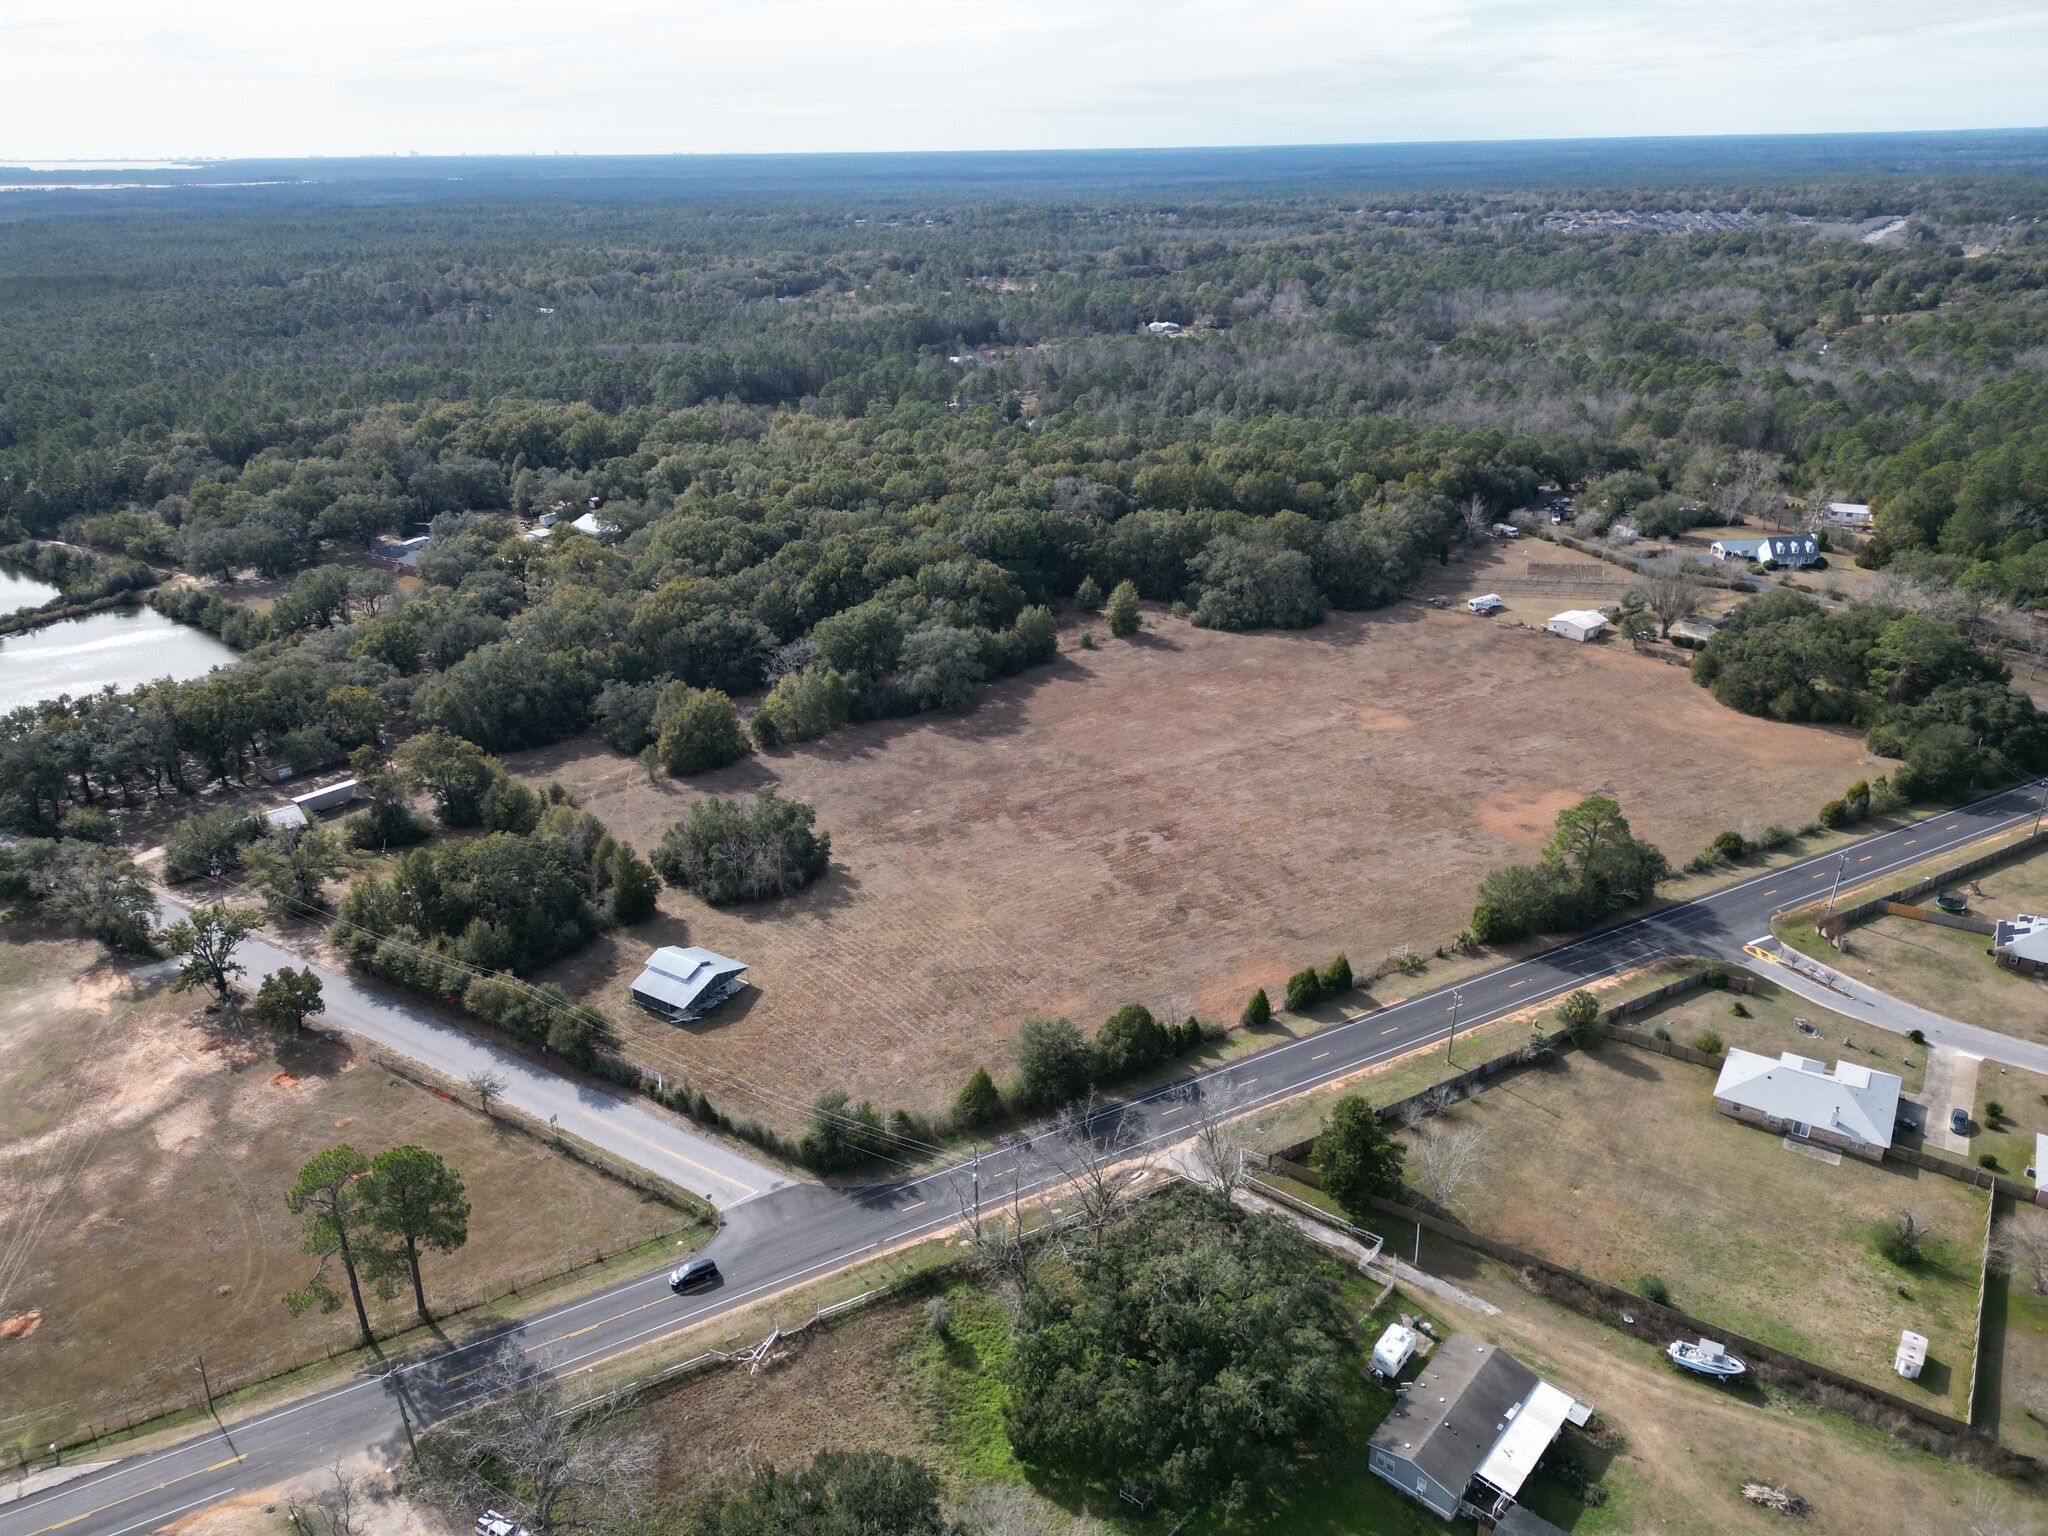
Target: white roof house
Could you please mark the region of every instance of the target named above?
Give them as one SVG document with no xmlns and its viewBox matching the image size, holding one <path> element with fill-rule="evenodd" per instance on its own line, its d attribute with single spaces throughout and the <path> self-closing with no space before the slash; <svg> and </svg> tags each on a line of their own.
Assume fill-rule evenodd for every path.
<svg viewBox="0 0 2048 1536">
<path fill-rule="evenodd" d="M 621 532 L 620 525 L 600 517 L 594 512 L 587 512 L 572 521 L 570 527 L 593 538 L 609 537 Z"/>
<path fill-rule="evenodd" d="M 1716 1106 L 1744 1110 L 1769 1122 L 1783 1122 L 1799 1137 L 1822 1136 L 1881 1152 L 1891 1145 L 1902 1084 L 1898 1075 L 1839 1060 L 1831 1071 L 1818 1061 L 1789 1051 L 1775 1058 L 1739 1049 L 1730 1049 L 1714 1090 Z"/>
<path fill-rule="evenodd" d="M 1181 328 L 1177 322 L 1162 320 L 1156 320 L 1148 323 L 1147 330 L 1151 333 L 1157 335 L 1177 334 Z"/>
<path fill-rule="evenodd" d="M 1811 533 L 1714 540 L 1710 546 L 1713 556 L 1723 560 L 1742 560 L 1791 568 L 1811 566 L 1820 554 L 1817 538 Z"/>
<path fill-rule="evenodd" d="M 1825 520 L 1832 525 L 1848 527 L 1870 527 L 1874 521 L 1872 511 L 1867 503 L 1830 502 L 1825 509 Z"/>
<path fill-rule="evenodd" d="M 2001 920 L 1995 923 L 1992 948 L 1995 957 L 2002 963 L 2024 969 L 2039 969 L 2048 965 L 2048 917 L 2029 914 L 2019 914 L 2010 920 Z"/>
<path fill-rule="evenodd" d="M 1568 610 L 1551 618 L 1546 625 L 1547 630 L 1578 642 L 1590 641 L 1600 635 L 1606 627 L 1606 619 L 1598 610 Z"/>
<path fill-rule="evenodd" d="M 665 946 L 652 953 L 630 989 L 635 1003 L 673 1022 L 694 1020 L 744 987 L 745 964 L 700 947 Z"/>
</svg>

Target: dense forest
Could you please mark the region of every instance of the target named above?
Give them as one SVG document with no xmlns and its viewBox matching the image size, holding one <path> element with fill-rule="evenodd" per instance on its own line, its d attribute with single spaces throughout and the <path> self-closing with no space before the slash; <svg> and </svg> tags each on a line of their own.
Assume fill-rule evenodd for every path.
<svg viewBox="0 0 2048 1536">
<path fill-rule="evenodd" d="M 250 664 L 213 679 L 16 712 L 0 731 L 0 821 L 46 832 L 74 805 L 244 776 L 263 751 L 307 763 L 434 726 L 503 752 L 599 727 L 623 751 L 651 742 L 664 689 L 779 695 L 826 721 L 970 706 L 983 683 L 1050 656 L 1049 605 L 1123 583 L 1221 629 L 1293 624 L 1394 600 L 1418 572 L 1551 483 L 1578 491 L 1584 508 L 1672 528 L 1729 515 L 1791 516 L 1823 495 L 1872 502 L 1878 535 L 1860 557 L 1920 584 L 2027 609 L 2048 598 L 2048 181 L 1982 173 L 1703 181 L 1693 186 L 1339 190 L 1124 192 L 1071 201 L 948 193 L 852 206 L 821 193 L 696 200 L 551 200 L 17 218 L 0 226 L 0 546 L 50 570 L 53 541 L 98 552 L 97 570 L 56 559 L 79 591 L 189 574 L 207 587 L 164 586 L 158 605 L 242 647 Z M 384 536 L 431 532 L 410 595 L 360 560 Z M 289 584 L 266 613 L 234 601 L 248 578 Z M 549 511 L 563 524 L 540 540 L 521 531 Z M 595 537 L 565 526 L 594 508 Z"/>
</svg>

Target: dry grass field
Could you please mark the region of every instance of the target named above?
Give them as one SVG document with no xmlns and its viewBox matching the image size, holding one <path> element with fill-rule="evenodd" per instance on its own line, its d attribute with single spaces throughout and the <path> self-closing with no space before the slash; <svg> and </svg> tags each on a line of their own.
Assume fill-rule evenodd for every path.
<svg viewBox="0 0 2048 1536">
<path fill-rule="evenodd" d="M 858 726 L 685 782 L 658 781 L 589 738 L 518 756 L 510 766 L 532 781 L 556 778 L 643 852 L 700 796 L 769 786 L 813 804 L 835 843 L 832 874 L 789 901 L 720 911 L 667 891 L 658 918 L 588 948 L 546 975 L 625 1020 L 632 1055 L 787 1125 L 828 1085 L 889 1105 L 931 1109 L 947 1100 L 978 1062 L 1002 1072 L 1014 1027 L 1031 1014 L 1066 1014 L 1091 1027 L 1124 1001 L 1177 998 L 1211 1018 L 1234 1019 L 1247 993 L 1342 950 L 1363 967 L 1401 943 L 1433 950 L 1467 921 L 1477 880 L 1489 867 L 1539 850 L 1559 809 L 1596 790 L 1616 794 L 1639 830 L 1682 859 L 1723 828 L 1799 822 L 1866 767 L 1855 736 L 1753 719 L 1721 708 L 1678 669 L 1610 645 L 1578 645 L 1531 630 L 1407 603 L 1299 633 L 1219 634 L 1153 612 L 1138 639 L 1064 650 L 1054 666 L 996 686 L 976 713 Z M 649 947 L 698 942 L 750 962 L 756 990 L 702 1024 L 678 1031 L 632 1008 L 626 988 Z M 1484 569 L 1457 574 L 1487 591 Z"/>
<path fill-rule="evenodd" d="M 186 1397 L 199 1385 L 194 1360 L 203 1353 L 216 1387 L 348 1345 L 354 1334 L 350 1315 L 291 1317 L 277 1299 L 311 1273 L 282 1194 L 312 1153 L 344 1140 L 370 1154 L 408 1141 L 441 1152 L 464 1177 L 473 1208 L 470 1243 L 454 1255 L 428 1258 L 429 1300 L 444 1306 L 518 1278 L 536 1278 L 682 1228 L 689 1218 L 328 1043 L 222 1032 L 194 996 L 144 984 L 103 961 L 96 946 L 0 928 L 0 1320 L 0 1444 L 41 1443 Z M 403 1298 L 373 1309 L 373 1321 L 404 1326 L 411 1309 Z"/>
<path fill-rule="evenodd" d="M 1707 1069 L 1612 1043 L 1592 1053 L 1568 1052 L 1549 1067 L 1522 1074 L 1450 1111 L 1448 1124 L 1479 1127 L 1485 1176 L 1453 1209 L 1472 1229 L 1627 1288 L 1650 1274 L 1668 1283 L 1677 1307 L 1892 1391 L 1920 1391 L 1931 1405 L 1962 1417 L 1966 1410 L 1986 1196 L 1962 1182 L 1896 1165 L 1873 1166 L 1845 1156 L 1836 1167 L 1784 1147 L 1782 1139 L 1714 1112 Z M 1902 1207 L 1933 1229 L 1922 1264 L 1903 1271 L 1877 1255 L 1871 1234 Z M 1900 1382 L 1889 1368 L 1898 1333 L 1907 1326 L 1928 1335 L 1930 1362 L 1917 1385 Z"/>
</svg>

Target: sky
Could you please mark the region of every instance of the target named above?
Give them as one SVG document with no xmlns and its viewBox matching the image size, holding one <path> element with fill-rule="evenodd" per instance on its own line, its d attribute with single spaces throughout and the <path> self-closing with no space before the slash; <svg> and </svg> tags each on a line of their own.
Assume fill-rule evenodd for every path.
<svg viewBox="0 0 2048 1536">
<path fill-rule="evenodd" d="M 276 0 L 7 0 L 0 4 L 0 54 L 10 65 L 0 103 L 0 160 L 407 153 L 652 153 L 1133 147 L 2030 127 L 2048 124 L 2048 0 L 1200 0 L 575 0 L 352 0 L 280 5 Z"/>
</svg>

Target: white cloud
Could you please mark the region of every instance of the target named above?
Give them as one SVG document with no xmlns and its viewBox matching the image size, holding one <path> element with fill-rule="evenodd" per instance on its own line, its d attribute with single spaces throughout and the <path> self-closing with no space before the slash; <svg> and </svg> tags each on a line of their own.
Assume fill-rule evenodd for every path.
<svg viewBox="0 0 2048 1536">
<path fill-rule="evenodd" d="M 1662 0 L 1151 0 L 750 0 L 746 2 L 365 0 L 346 6 L 295 7 L 241 0 L 192 0 L 175 12 L 141 0 L 73 0 L 0 19 L 0 52 L 12 65 L 0 109 L 0 155 L 12 157 L 514 151 L 659 152 L 1222 144 L 2034 125 L 2046 118 L 2040 81 L 2048 77 L 2048 9 L 2034 0 L 1725 0 L 1719 4 Z"/>
</svg>

